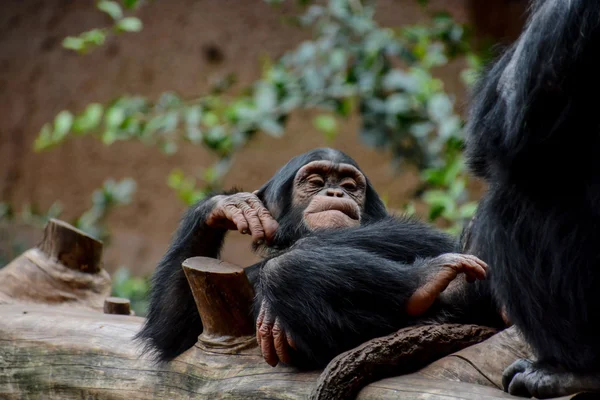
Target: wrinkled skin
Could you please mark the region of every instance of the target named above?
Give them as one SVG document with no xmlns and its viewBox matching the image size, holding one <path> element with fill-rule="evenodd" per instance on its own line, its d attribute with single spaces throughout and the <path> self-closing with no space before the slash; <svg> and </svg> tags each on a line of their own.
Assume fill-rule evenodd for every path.
<svg viewBox="0 0 600 400">
<path fill-rule="evenodd" d="M 251 193 L 240 192 L 232 195 L 227 195 L 215 196 L 216 204 L 214 208 L 206 219 L 206 223 L 211 227 L 232 230 L 236 230 L 243 234 L 248 234 L 252 236 L 253 242 L 261 244 L 265 241 L 269 242 L 274 236 L 278 228 L 278 224 L 271 214 L 255 194 Z"/>
</svg>

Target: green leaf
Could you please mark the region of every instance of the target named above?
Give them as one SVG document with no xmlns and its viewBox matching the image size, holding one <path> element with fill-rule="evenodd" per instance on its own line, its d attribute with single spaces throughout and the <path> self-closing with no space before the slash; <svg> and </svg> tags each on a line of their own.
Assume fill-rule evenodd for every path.
<svg viewBox="0 0 600 400">
<path fill-rule="evenodd" d="M 81 52 L 85 49 L 85 44 L 84 40 L 78 37 L 68 36 L 62 41 L 62 45 L 64 48 Z"/>
<path fill-rule="evenodd" d="M 79 133 L 85 133 L 97 128 L 99 126 L 102 119 L 103 111 L 103 106 L 97 103 L 93 103 L 88 105 L 82 114 L 75 119 L 73 126 L 73 131 Z"/>
<path fill-rule="evenodd" d="M 135 192 L 137 187 L 136 181 L 131 178 L 126 178 L 118 182 L 114 185 L 112 189 L 112 196 L 117 204 L 129 204 L 132 200 L 132 196 Z"/>
<path fill-rule="evenodd" d="M 178 188 L 182 183 L 184 179 L 184 175 L 182 170 L 180 169 L 175 169 L 173 170 L 172 170 L 168 177 L 167 183 L 169 187 L 173 188 L 174 189 Z"/>
<path fill-rule="evenodd" d="M 107 145 L 111 145 L 113 143 L 117 140 L 117 134 L 115 131 L 111 130 L 108 130 L 104 132 L 102 136 L 102 140 L 103 144 Z"/>
<path fill-rule="evenodd" d="M 66 110 L 59 112 L 55 118 L 54 122 L 53 141 L 58 142 L 64 138 L 68 133 L 72 126 L 74 118 L 72 113 Z"/>
<path fill-rule="evenodd" d="M 52 146 L 53 142 L 52 137 L 52 128 L 50 124 L 46 122 L 41 129 L 39 134 L 34 143 L 34 151 L 38 152 L 46 149 Z"/>
<path fill-rule="evenodd" d="M 454 199 L 447 193 L 441 190 L 431 190 L 424 193 L 423 198 L 426 203 L 430 205 L 430 219 L 433 220 L 439 216 L 448 213 L 450 214 L 454 212 L 456 205 Z M 436 215 L 433 218 L 432 215 Z"/>
<path fill-rule="evenodd" d="M 333 140 L 337 133 L 337 121 L 333 116 L 329 115 L 322 114 L 314 118 L 313 123 L 314 127 L 322 132 L 329 141 Z"/>
<path fill-rule="evenodd" d="M 210 111 L 209 112 L 205 112 L 203 116 L 202 117 L 202 121 L 206 126 L 211 128 L 216 126 L 219 122 L 218 116 L 217 116 L 214 112 Z"/>
<path fill-rule="evenodd" d="M 139 0 L 123 0 L 123 2 L 126 8 L 131 9 L 137 7 Z"/>
<path fill-rule="evenodd" d="M 162 151 L 166 154 L 171 155 L 176 153 L 178 149 L 178 147 L 176 143 L 172 142 L 166 142 L 161 145 L 161 147 Z"/>
<path fill-rule="evenodd" d="M 444 119 L 440 123 L 439 129 L 439 133 L 440 137 L 445 138 L 459 134 L 461 126 L 461 119 L 457 115 L 453 115 Z"/>
<path fill-rule="evenodd" d="M 119 21 L 116 25 L 117 31 L 130 32 L 138 32 L 142 30 L 143 26 L 142 22 L 139 18 L 133 17 L 127 17 Z"/>
<path fill-rule="evenodd" d="M 478 203 L 476 202 L 470 202 L 462 205 L 459 209 L 459 214 L 461 218 L 470 219 L 474 216 L 476 211 L 478 207 Z"/>
<path fill-rule="evenodd" d="M 254 100 L 258 109 L 264 111 L 270 111 L 276 106 L 277 102 L 277 93 L 273 85 L 266 83 L 261 83 L 257 88 L 254 94 Z"/>
<path fill-rule="evenodd" d="M 442 121 L 450 115 L 452 111 L 453 105 L 451 101 L 448 96 L 444 93 L 437 93 L 429 100 L 428 105 L 428 110 L 429 114 L 433 120 L 438 121 Z"/>
<path fill-rule="evenodd" d="M 414 76 L 403 71 L 395 69 L 396 70 L 392 70 L 385 75 L 383 79 L 383 87 L 387 90 L 404 90 L 408 92 L 415 92 L 419 90 L 419 84 L 418 79 Z"/>
<path fill-rule="evenodd" d="M 283 135 L 284 131 L 283 126 L 276 121 L 272 119 L 268 118 L 264 118 L 259 124 L 259 128 L 269 134 L 276 137 L 280 137 Z"/>
<path fill-rule="evenodd" d="M 199 106 L 192 106 L 187 108 L 184 114 L 185 121 L 188 126 L 196 126 L 200 124 L 202 117 L 202 108 Z"/>
<path fill-rule="evenodd" d="M 126 116 L 124 108 L 114 106 L 107 110 L 105 117 L 105 123 L 108 129 L 115 129 L 119 127 L 124 121 Z"/>
<path fill-rule="evenodd" d="M 97 3 L 97 8 L 111 16 L 114 20 L 118 20 L 123 17 L 123 13 L 121 7 L 118 2 L 106 0 L 102 0 Z"/>
<path fill-rule="evenodd" d="M 405 113 L 412 108 L 412 104 L 411 100 L 409 96 L 404 94 L 393 94 L 387 98 L 386 103 L 386 108 L 388 113 L 395 114 Z"/>
<path fill-rule="evenodd" d="M 91 45 L 94 46 L 100 46 L 105 42 L 106 38 L 106 33 L 99 29 L 95 29 L 88 31 L 81 34 L 80 37 L 84 41 L 84 45 L 87 46 Z"/>
<path fill-rule="evenodd" d="M 172 132 L 177 128 L 179 120 L 179 115 L 176 111 L 172 111 L 168 113 L 165 116 L 163 123 L 163 129 L 167 132 Z"/>
<path fill-rule="evenodd" d="M 451 183 L 449 193 L 452 198 L 457 199 L 462 195 L 465 189 L 466 185 L 466 184 L 464 179 L 456 179 Z"/>
</svg>

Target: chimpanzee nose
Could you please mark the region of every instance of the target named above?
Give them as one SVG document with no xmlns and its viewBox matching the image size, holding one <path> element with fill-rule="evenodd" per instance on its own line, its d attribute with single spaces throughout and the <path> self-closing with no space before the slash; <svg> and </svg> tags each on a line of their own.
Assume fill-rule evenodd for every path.
<svg viewBox="0 0 600 400">
<path fill-rule="evenodd" d="M 326 195 L 332 197 L 342 197 L 344 196 L 344 192 L 340 189 L 332 188 L 328 188 L 326 191 Z"/>
</svg>

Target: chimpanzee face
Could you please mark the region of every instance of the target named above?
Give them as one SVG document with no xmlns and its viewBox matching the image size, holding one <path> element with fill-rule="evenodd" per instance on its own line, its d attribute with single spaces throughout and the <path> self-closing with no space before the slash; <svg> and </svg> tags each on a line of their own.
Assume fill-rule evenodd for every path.
<svg viewBox="0 0 600 400">
<path fill-rule="evenodd" d="M 303 210 L 303 224 L 311 230 L 327 228 L 336 228 L 356 226 L 360 224 L 362 211 L 365 203 L 367 184 L 365 176 L 355 167 L 349 164 L 332 162 L 327 160 L 311 161 L 298 170 L 294 179 L 292 198 L 292 208 Z"/>
</svg>

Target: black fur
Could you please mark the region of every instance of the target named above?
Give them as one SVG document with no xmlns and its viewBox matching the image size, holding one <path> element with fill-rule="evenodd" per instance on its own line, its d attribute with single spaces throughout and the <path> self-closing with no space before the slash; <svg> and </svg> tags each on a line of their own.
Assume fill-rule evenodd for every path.
<svg viewBox="0 0 600 400">
<path fill-rule="evenodd" d="M 416 220 L 390 216 L 360 227 L 321 232 L 299 241 L 286 252 L 268 261 L 260 272 L 256 303 L 258 307 L 264 298 L 287 332 L 291 333 L 299 352 L 292 354 L 294 365 L 304 367 L 324 367 L 333 357 L 370 339 L 386 335 L 416 322 L 437 321 L 487 321 L 495 326 L 502 326 L 492 302 L 482 299 L 490 293 L 477 291 L 478 283 L 469 284 L 470 289 L 454 296 L 447 305 L 437 304 L 428 314 L 412 320 L 406 313 L 406 300 L 438 270 L 439 265 L 431 261 L 434 256 L 457 251 L 454 239 Z M 477 294 L 478 299 L 473 299 L 467 293 Z"/>
<path fill-rule="evenodd" d="M 406 315 L 406 300 L 440 265 L 430 262 L 431 258 L 449 252 L 459 252 L 454 239 L 421 222 L 389 216 L 383 203 L 369 182 L 360 227 L 311 232 L 303 226 L 301 210 L 291 209 L 293 180 L 298 170 L 310 161 L 325 160 L 359 166 L 343 152 L 330 149 L 317 149 L 294 158 L 284 166 L 256 194 L 280 224 L 276 237 L 267 250 L 268 259 L 245 269 L 257 293 L 257 305 L 265 298 L 299 348 L 293 355 L 295 365 L 306 367 L 322 366 L 334 356 L 369 339 L 389 333 L 412 322 Z M 202 325 L 181 265 L 185 258 L 196 256 L 218 257 L 226 231 L 209 229 L 203 222 L 214 205 L 214 200 L 208 199 L 191 208 L 184 217 L 169 249 L 158 266 L 154 275 L 148 318 L 137 338 L 146 341 L 146 350 L 154 353 L 159 360 L 167 362 L 192 346 L 202 331 Z M 464 318 L 475 319 L 480 315 L 497 315 L 491 302 L 483 300 L 471 306 L 472 295 L 482 298 L 490 295 L 477 284 L 469 284 L 471 289 L 440 300 L 424 318 L 455 320 Z"/>
<path fill-rule="evenodd" d="M 489 182 L 489 190 L 481 204 L 471 233 L 472 251 L 491 266 L 493 291 L 500 303 L 505 305 L 510 320 L 520 329 L 541 363 L 583 372 L 600 368 L 600 329 L 596 319 L 600 314 L 600 130 L 597 97 L 600 90 L 600 2 L 589 0 L 548 0 L 535 2 L 526 29 L 520 38 L 484 75 L 475 91 L 468 127 L 467 153 L 472 171 Z"/>
</svg>

